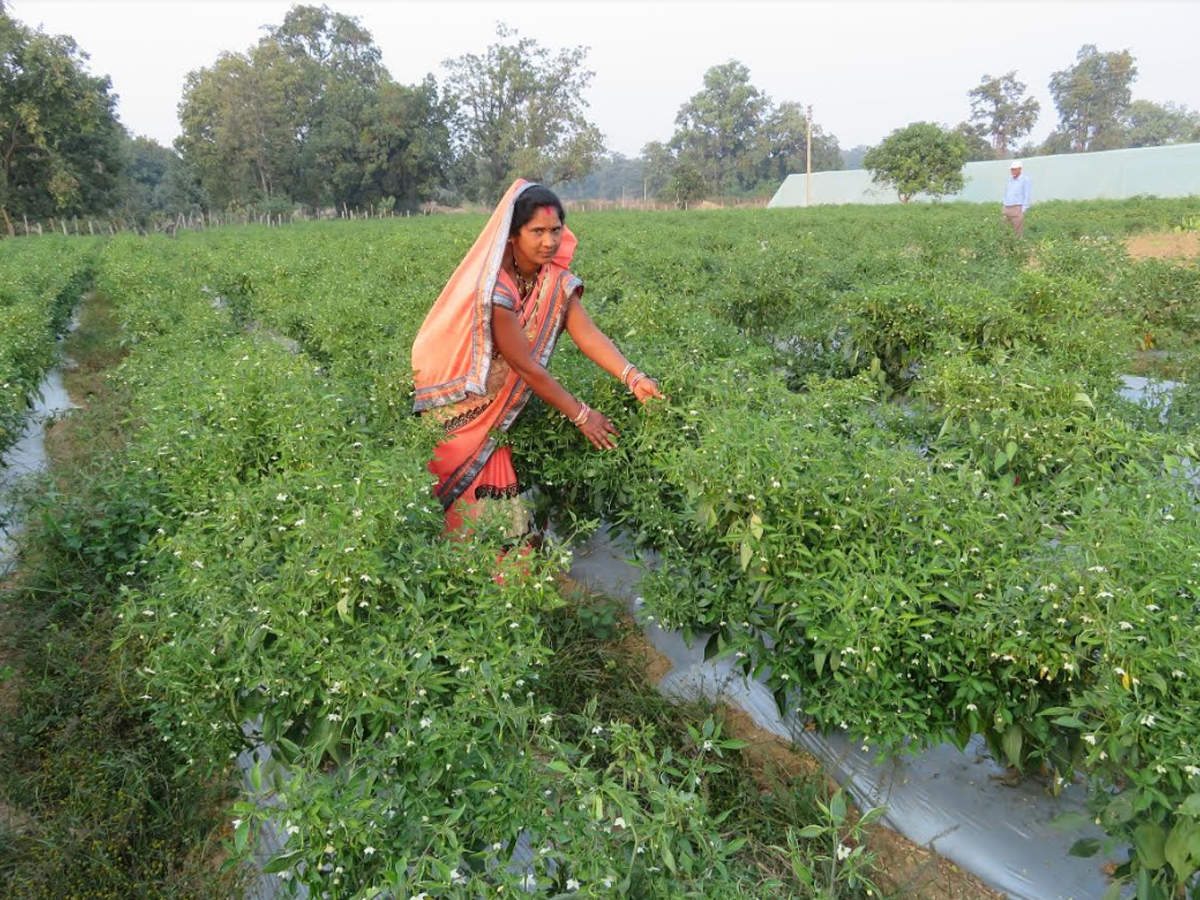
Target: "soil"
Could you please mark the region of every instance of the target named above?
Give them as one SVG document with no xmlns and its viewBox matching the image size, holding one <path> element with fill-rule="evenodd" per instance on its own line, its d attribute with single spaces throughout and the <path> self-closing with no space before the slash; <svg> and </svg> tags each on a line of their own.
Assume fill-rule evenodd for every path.
<svg viewBox="0 0 1200 900">
<path fill-rule="evenodd" d="M 1158 259 L 1186 261 L 1200 258 L 1200 231 L 1144 233 L 1127 238 L 1124 243 L 1128 255 L 1133 259 Z"/>
</svg>

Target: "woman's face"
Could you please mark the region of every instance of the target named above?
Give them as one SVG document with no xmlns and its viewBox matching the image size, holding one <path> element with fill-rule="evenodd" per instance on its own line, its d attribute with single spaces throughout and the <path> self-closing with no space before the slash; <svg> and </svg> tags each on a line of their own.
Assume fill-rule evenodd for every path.
<svg viewBox="0 0 1200 900">
<path fill-rule="evenodd" d="M 532 218 L 510 239 L 518 268 L 528 271 L 550 262 L 557 253 L 563 237 L 563 225 L 554 206 L 544 206 L 536 209 Z"/>
</svg>

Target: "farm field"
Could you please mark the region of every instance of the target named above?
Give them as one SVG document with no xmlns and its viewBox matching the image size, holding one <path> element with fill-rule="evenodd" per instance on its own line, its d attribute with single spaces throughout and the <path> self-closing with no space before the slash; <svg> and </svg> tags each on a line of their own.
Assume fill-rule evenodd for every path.
<svg viewBox="0 0 1200 900">
<path fill-rule="evenodd" d="M 607 521 L 662 560 L 641 585 L 649 613 L 768 678 L 780 707 L 893 752 L 982 733 L 996 758 L 1057 788 L 1086 775 L 1095 818 L 1130 860 L 1114 876 L 1146 897 L 1173 897 L 1200 864 L 1200 530 L 1193 485 L 1199 450 L 1200 263 L 1129 255 L 1127 236 L 1168 230 L 1198 211 L 1197 200 L 1039 205 L 1017 243 L 991 206 L 570 214 L 587 309 L 635 363 L 659 378 L 670 401 L 641 410 L 565 340 L 550 367 L 582 400 L 614 418 L 621 446 L 601 455 L 535 400 L 511 434 L 518 471 L 561 533 L 582 534 Z M 50 360 L 53 336 L 85 282 L 107 303 L 125 356 L 108 381 L 126 407 L 120 446 L 104 451 L 86 502 L 48 491 L 31 554 L 69 552 L 92 574 L 96 599 L 112 614 L 114 651 L 136 708 L 185 769 L 223 774 L 255 722 L 276 760 L 252 775 L 281 805 L 236 800 L 229 853 L 248 853 L 265 821 L 279 819 L 286 845 L 267 869 L 328 897 L 493 896 L 534 888 L 548 895 L 676 897 L 823 896 L 808 867 L 828 826 L 802 821 L 787 835 L 789 872 L 763 871 L 715 797 L 738 746 L 708 721 L 680 742 L 586 709 L 556 707 L 554 619 L 563 613 L 566 546 L 496 568 L 501 533 L 447 544 L 424 466 L 439 435 L 411 412 L 410 344 L 423 315 L 483 221 L 465 216 L 217 230 L 165 238 L 6 241 L 0 314 L 29 324 L 0 335 L 0 377 L 19 409 Z M 1169 404 L 1147 408 L 1120 398 L 1120 374 L 1135 372 L 1181 381 Z M 866 896 L 850 844 L 826 896 Z"/>
</svg>

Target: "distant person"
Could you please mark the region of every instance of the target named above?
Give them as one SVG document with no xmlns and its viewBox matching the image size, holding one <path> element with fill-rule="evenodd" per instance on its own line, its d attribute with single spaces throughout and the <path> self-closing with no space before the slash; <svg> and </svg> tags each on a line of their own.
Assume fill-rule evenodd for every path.
<svg viewBox="0 0 1200 900">
<path fill-rule="evenodd" d="M 1032 191 L 1030 179 L 1022 173 L 1022 164 L 1020 160 L 1014 159 L 1010 165 L 1011 176 L 1005 187 L 1003 203 L 1004 218 L 1009 222 L 1018 238 L 1022 237 L 1025 212 L 1030 206 L 1032 202 Z"/>
</svg>

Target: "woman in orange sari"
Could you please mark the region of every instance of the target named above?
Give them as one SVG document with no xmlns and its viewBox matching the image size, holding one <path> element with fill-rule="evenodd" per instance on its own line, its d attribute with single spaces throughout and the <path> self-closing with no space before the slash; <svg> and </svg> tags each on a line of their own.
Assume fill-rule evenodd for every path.
<svg viewBox="0 0 1200 900">
<path fill-rule="evenodd" d="M 466 520 L 477 520 L 490 500 L 502 501 L 511 518 L 510 535 L 517 538 L 528 529 L 528 517 L 517 499 L 519 489 L 509 446 L 498 447 L 496 436 L 510 427 L 533 393 L 568 418 L 597 450 L 613 449 L 618 435 L 609 418 L 573 397 L 545 368 L 564 327 L 585 356 L 623 382 L 641 403 L 662 395 L 656 382 L 634 367 L 592 321 L 580 302 L 584 283 L 568 269 L 577 241 L 565 225 L 565 212 L 558 197 L 545 187 L 518 179 L 507 191 L 484 228 L 427 315 L 415 339 L 412 355 L 415 387 L 414 411 L 436 410 L 447 437 L 436 449 L 428 469 L 438 478 L 434 491 L 446 511 L 446 532 L 460 532 Z"/>
</svg>

